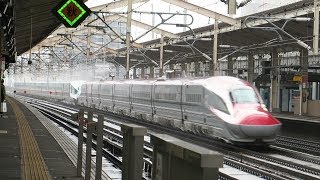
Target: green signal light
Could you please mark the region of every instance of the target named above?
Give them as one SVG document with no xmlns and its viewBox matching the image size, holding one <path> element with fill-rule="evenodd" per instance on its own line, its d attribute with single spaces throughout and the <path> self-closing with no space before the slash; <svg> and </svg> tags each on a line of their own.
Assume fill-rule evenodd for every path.
<svg viewBox="0 0 320 180">
<path fill-rule="evenodd" d="M 84 0 L 62 0 L 52 11 L 53 14 L 67 27 L 75 28 L 76 27 L 81 23 L 91 14 L 91 10 L 82 2 Z"/>
<path fill-rule="evenodd" d="M 71 26 L 81 18 L 85 13 L 86 12 L 76 1 L 72 0 L 68 0 L 58 11 L 58 12 L 69 24 Z M 72 2 L 80 9 L 81 13 L 81 14 L 78 15 L 74 20 L 70 21 L 70 20 L 62 11 Z"/>
</svg>

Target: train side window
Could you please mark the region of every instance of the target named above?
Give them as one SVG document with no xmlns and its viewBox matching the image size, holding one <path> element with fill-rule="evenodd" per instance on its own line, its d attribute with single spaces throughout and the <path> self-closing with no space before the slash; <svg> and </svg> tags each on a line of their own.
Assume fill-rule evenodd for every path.
<svg viewBox="0 0 320 180">
<path fill-rule="evenodd" d="M 218 110 L 219 110 L 228 114 L 230 114 L 225 103 L 222 98 L 215 94 L 216 93 L 210 92 L 209 91 L 209 96 L 207 100 L 209 106 L 211 106 Z"/>
</svg>

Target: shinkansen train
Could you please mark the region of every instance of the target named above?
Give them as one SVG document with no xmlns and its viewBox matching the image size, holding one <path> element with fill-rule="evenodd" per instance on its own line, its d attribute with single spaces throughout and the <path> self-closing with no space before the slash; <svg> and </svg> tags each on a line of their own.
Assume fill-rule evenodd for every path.
<svg viewBox="0 0 320 180">
<path fill-rule="evenodd" d="M 50 84 L 44 83 L 17 83 L 15 86 L 17 92 L 25 94 L 44 96 L 72 102 L 84 106 L 111 111 L 115 113 L 131 116 L 144 121 L 148 121 L 171 127 L 178 128 L 184 131 L 190 131 L 196 134 L 203 134 L 219 138 L 232 143 L 266 144 L 275 141 L 276 136 L 280 130 L 281 123 L 268 112 L 257 90 L 249 83 L 245 81 L 234 77 L 221 76 L 207 78 L 195 79 L 155 80 L 137 80 L 115 81 L 91 82 L 55 83 Z"/>
</svg>

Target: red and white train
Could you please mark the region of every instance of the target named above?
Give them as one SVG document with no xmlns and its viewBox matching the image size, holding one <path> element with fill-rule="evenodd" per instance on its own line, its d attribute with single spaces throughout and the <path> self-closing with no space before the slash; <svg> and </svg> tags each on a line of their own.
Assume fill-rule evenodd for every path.
<svg viewBox="0 0 320 180">
<path fill-rule="evenodd" d="M 158 80 L 138 80 L 116 81 L 91 82 L 75 83 L 53 83 L 49 85 L 46 83 L 16 83 L 15 88 L 17 92 L 34 95 L 49 96 L 53 98 L 70 101 L 74 98 L 78 104 L 94 108 L 107 110 L 144 120 L 178 128 L 182 130 L 217 137 L 226 141 L 234 143 L 266 144 L 275 141 L 276 136 L 280 130 L 281 123 L 268 112 L 257 90 L 249 83 L 245 81 L 234 77 L 221 76 L 206 78 L 194 79 Z"/>
</svg>

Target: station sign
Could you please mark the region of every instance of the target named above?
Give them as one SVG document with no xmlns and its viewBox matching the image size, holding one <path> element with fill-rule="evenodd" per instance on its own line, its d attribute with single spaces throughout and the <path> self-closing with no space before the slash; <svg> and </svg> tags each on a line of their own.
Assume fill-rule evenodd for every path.
<svg viewBox="0 0 320 180">
<path fill-rule="evenodd" d="M 66 27 L 75 28 L 80 24 L 91 14 L 91 10 L 80 0 L 62 0 L 52 11 L 52 12 Z"/>
</svg>

